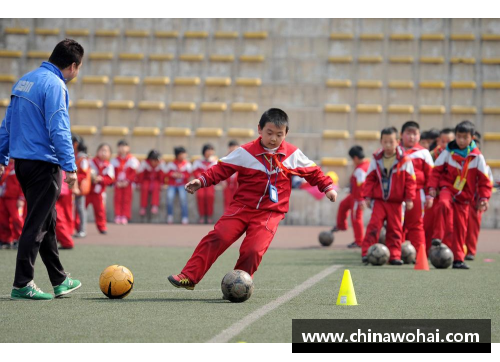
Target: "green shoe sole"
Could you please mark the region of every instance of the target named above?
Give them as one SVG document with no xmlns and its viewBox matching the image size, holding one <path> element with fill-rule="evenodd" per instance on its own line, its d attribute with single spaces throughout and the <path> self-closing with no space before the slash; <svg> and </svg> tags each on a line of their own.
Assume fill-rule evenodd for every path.
<svg viewBox="0 0 500 362">
<path fill-rule="evenodd" d="M 75 290 L 79 289 L 82 285 L 81 282 L 77 287 L 70 289 L 55 295 L 55 298 L 58 298 L 68 294 L 75 291 Z"/>
<path fill-rule="evenodd" d="M 48 299 L 35 299 L 31 298 L 13 297 L 11 295 L 10 300 L 17 301 L 52 301 L 53 299 L 54 298 Z"/>
</svg>

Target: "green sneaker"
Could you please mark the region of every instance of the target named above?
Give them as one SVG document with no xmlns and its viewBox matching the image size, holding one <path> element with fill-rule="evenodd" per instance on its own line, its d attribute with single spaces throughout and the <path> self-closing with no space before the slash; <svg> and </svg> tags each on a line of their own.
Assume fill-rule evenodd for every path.
<svg viewBox="0 0 500 362">
<path fill-rule="evenodd" d="M 61 284 L 59 285 L 54 287 L 54 293 L 56 298 L 57 298 L 72 292 L 81 287 L 81 282 L 78 280 L 70 278 L 68 273 L 67 279 L 66 277 L 65 281 Z"/>
<path fill-rule="evenodd" d="M 11 300 L 40 300 L 49 301 L 55 298 L 51 294 L 45 293 L 39 288 L 36 285 L 32 280 L 26 287 L 21 288 L 17 289 L 13 288 L 11 294 Z"/>
</svg>

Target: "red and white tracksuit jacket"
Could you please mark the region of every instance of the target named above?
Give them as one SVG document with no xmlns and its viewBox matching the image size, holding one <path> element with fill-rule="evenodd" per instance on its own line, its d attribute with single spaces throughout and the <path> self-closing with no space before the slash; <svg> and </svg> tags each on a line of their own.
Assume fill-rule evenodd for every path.
<svg viewBox="0 0 500 362">
<path fill-rule="evenodd" d="M 477 245 L 481 224 L 482 219 L 483 211 L 478 210 L 478 195 L 476 192 L 475 198 L 473 204 L 469 206 L 469 215 L 468 226 L 465 245 L 467 246 L 467 254 L 476 255 Z M 486 166 L 487 174 L 492 184 L 494 184 L 494 180 L 491 168 L 487 164 Z"/>
<path fill-rule="evenodd" d="M 124 157 L 117 156 L 111 160 L 111 165 L 114 167 L 116 179 L 114 199 L 115 217 L 125 217 L 129 220 L 131 219 L 132 201 L 132 184 L 136 179 L 139 166 L 139 161 L 135 157 L 129 154 Z M 125 182 L 126 186 L 118 186 L 117 182 Z"/>
<path fill-rule="evenodd" d="M 223 193 L 224 197 L 224 210 L 227 210 L 232 202 L 238 187 L 238 173 L 234 173 L 236 174 L 231 175 L 228 179 L 224 181 L 225 186 L 224 187 Z"/>
<path fill-rule="evenodd" d="M 411 159 L 416 177 L 416 196 L 413 202 L 414 205 L 412 210 L 405 210 L 403 228 L 404 236 L 404 240 L 409 240 L 418 252 L 421 244 L 425 245 L 426 240 L 425 236 L 424 225 L 425 203 L 426 199 L 425 192 L 426 187 L 434 166 L 431 154 L 427 149 L 418 144 L 411 149 L 405 151 L 406 156 Z"/>
<path fill-rule="evenodd" d="M 70 248 L 74 247 L 74 243 L 72 237 L 73 232 L 74 228 L 73 219 L 73 195 L 71 190 L 66 182 L 62 182 L 61 187 L 61 192 L 56 204 L 57 217 L 56 220 L 56 236 L 62 247 L 66 248 Z M 67 177 L 63 170 L 62 173 L 63 180 Z"/>
<path fill-rule="evenodd" d="M 11 159 L 9 163 L 5 168 L 5 172 L 0 179 L 0 241 L 8 243 L 11 243 L 19 239 L 24 225 L 24 218 L 23 220 L 24 209 L 18 209 L 18 201 L 25 201 L 24 195 L 15 173 L 14 164 L 14 160 Z"/>
<path fill-rule="evenodd" d="M 366 178 L 368 169 L 370 164 L 370 160 L 365 160 L 355 168 L 350 179 L 350 194 L 340 203 L 337 216 L 337 228 L 340 230 L 347 230 L 348 228 L 347 217 L 350 210 L 351 214 L 351 221 L 354 232 L 355 241 L 360 247 L 364 238 L 363 209 L 358 205 L 364 201 L 362 191 Z"/>
<path fill-rule="evenodd" d="M 89 179 L 88 176 L 91 172 L 90 167 L 90 163 L 87 154 L 83 152 L 79 152 L 76 156 L 75 162 L 77 167 L 77 173 L 78 185 L 80 189 L 81 195 L 85 197 L 88 195 L 83 194 L 83 186 L 82 181 L 87 183 Z M 75 207 L 74 220 L 74 227 L 76 230 L 80 230 L 80 218 L 78 213 Z"/>
<path fill-rule="evenodd" d="M 231 205 L 215 225 L 213 230 L 201 240 L 182 272 L 196 284 L 200 281 L 218 257 L 246 231 L 246 236 L 240 248 L 240 256 L 234 269 L 241 269 L 252 275 L 257 269 L 277 230 L 278 225 L 289 208 L 289 199 L 291 192 L 291 175 L 298 175 L 304 177 L 311 185 L 317 186 L 321 193 L 333 189 L 333 183 L 331 178 L 324 175 L 320 168 L 306 157 L 298 148 L 284 141 L 275 152 L 265 149 L 261 144 L 261 137 L 240 147 L 222 159 L 198 178 L 203 188 L 215 185 L 237 172 L 239 185 Z M 270 185 L 276 186 L 278 196 L 277 203 L 270 200 Z"/>
<path fill-rule="evenodd" d="M 411 159 L 405 155 L 404 151 L 399 145 L 396 150 L 396 157 L 389 175 L 385 175 L 383 160 L 384 154 L 383 150 L 380 150 L 375 153 L 369 167 L 365 184 L 363 190 L 363 197 L 374 200 L 372 214 L 362 245 L 362 256 L 366 256 L 368 248 L 378 241 L 379 234 L 384 222 L 387 221 L 386 230 L 386 244 L 390 251 L 390 260 L 397 260 L 401 259 L 401 247 L 403 235 L 402 220 L 402 202 L 409 200 L 414 200 L 416 191 L 416 177 Z"/>
<path fill-rule="evenodd" d="M 175 160 L 165 165 L 163 171 L 168 179 L 168 186 L 183 186 L 188 183 L 192 173 L 192 164 L 188 161 L 181 161 Z M 174 177 L 175 172 L 181 173 L 183 177 Z"/>
<path fill-rule="evenodd" d="M 148 205 L 149 194 L 151 197 L 151 205 L 158 207 L 160 203 L 160 195 L 162 186 L 164 183 L 164 174 L 162 170 L 164 166 L 161 161 L 156 167 L 151 166 L 151 161 L 145 160 L 141 162 L 139 167 L 137 171 L 137 183 L 140 187 L 141 196 L 140 201 L 140 207 L 145 209 Z"/>
<path fill-rule="evenodd" d="M 471 150 L 465 158 L 457 153 L 458 147 L 455 140 L 448 145 L 446 150 L 442 152 L 436 162 L 428 184 L 429 189 L 439 190 L 439 199 L 435 213 L 435 218 L 433 238 L 439 239 L 449 246 L 453 252 L 455 261 L 464 261 L 464 246 L 465 245 L 470 204 L 474 202 L 476 193 L 478 200 L 489 200 L 492 190 L 492 183 L 489 178 L 484 158 L 477 147 Z M 464 180 L 466 184 L 459 185 L 459 180 Z"/>
<path fill-rule="evenodd" d="M 105 198 L 106 196 L 105 191 L 106 187 L 112 184 L 115 179 L 114 167 L 107 161 L 100 160 L 100 159 L 96 157 L 90 160 L 90 164 L 91 172 L 96 176 L 102 176 L 103 180 L 98 183 L 93 182 L 90 193 L 86 196 L 86 206 L 92 204 L 94 211 L 96 225 L 99 231 L 106 231 L 106 207 Z"/>
<path fill-rule="evenodd" d="M 202 217 L 212 217 L 213 213 L 215 197 L 215 189 L 214 186 L 200 189 L 197 193 L 197 200 L 199 216 Z M 212 159 L 199 159 L 194 162 L 192 168 L 194 177 L 197 178 L 199 177 L 211 167 L 217 164 L 216 160 Z"/>
</svg>

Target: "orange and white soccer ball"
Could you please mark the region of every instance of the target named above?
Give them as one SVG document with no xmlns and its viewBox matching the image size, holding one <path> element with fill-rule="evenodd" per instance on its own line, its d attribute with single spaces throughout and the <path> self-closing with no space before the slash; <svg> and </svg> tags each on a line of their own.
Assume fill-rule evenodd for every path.
<svg viewBox="0 0 500 362">
<path fill-rule="evenodd" d="M 100 289 L 108 298 L 113 299 L 120 299 L 124 298 L 129 295 L 133 288 L 134 282 L 134 278 L 132 272 L 127 268 L 123 266 L 117 265 L 113 265 L 106 268 L 101 274 L 99 280 Z"/>
</svg>

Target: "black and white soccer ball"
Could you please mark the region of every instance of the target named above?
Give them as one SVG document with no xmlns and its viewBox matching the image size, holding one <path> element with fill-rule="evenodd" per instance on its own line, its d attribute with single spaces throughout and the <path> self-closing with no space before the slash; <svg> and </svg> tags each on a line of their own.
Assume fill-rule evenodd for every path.
<svg viewBox="0 0 500 362">
<path fill-rule="evenodd" d="M 453 252 L 444 244 L 437 246 L 433 246 L 430 251 L 430 260 L 432 265 L 436 268 L 440 269 L 444 269 L 450 267 L 453 262 L 454 257 L 453 256 Z"/>
<path fill-rule="evenodd" d="M 401 258 L 405 264 L 414 264 L 416 260 L 416 250 L 410 241 L 406 240 L 402 245 L 401 250 Z"/>
<path fill-rule="evenodd" d="M 240 303 L 245 301 L 249 299 L 253 292 L 254 288 L 254 284 L 252 279 L 250 275 L 246 272 L 242 270 L 233 270 L 226 274 L 222 280 L 221 285 L 222 292 L 225 299 L 235 303 Z"/>
<path fill-rule="evenodd" d="M 390 255 L 389 249 L 384 245 L 380 243 L 376 243 L 369 248 L 367 254 L 367 259 L 370 264 L 379 266 L 387 263 L 389 259 Z"/>
</svg>

